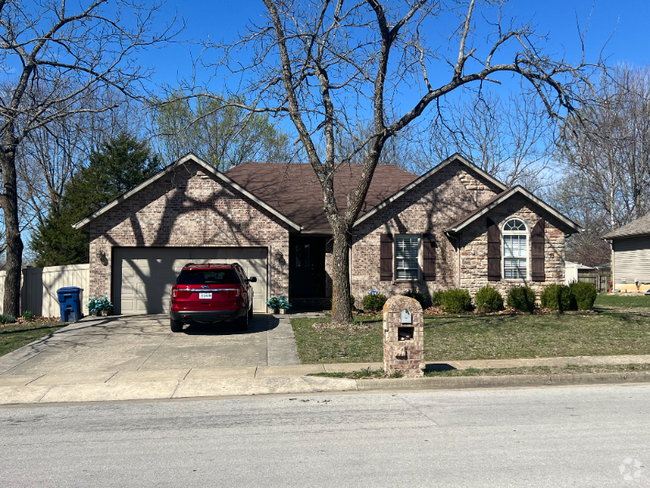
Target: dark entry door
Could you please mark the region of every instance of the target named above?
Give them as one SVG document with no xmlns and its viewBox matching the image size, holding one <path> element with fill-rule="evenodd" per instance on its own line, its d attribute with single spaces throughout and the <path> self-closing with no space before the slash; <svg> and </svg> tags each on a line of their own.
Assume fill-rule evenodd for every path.
<svg viewBox="0 0 650 488">
<path fill-rule="evenodd" d="M 289 269 L 290 293 L 292 297 L 325 297 L 325 237 L 293 237 L 290 242 L 290 265 Z"/>
</svg>

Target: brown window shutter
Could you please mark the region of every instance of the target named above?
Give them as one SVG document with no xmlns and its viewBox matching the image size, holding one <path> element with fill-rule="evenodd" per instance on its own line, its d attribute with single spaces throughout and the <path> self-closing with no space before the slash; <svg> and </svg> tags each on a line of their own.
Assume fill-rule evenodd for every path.
<svg viewBox="0 0 650 488">
<path fill-rule="evenodd" d="M 487 218 L 488 256 L 488 281 L 501 281 L 501 235 L 498 227 L 491 219 Z"/>
<path fill-rule="evenodd" d="M 393 236 L 390 234 L 381 234 L 380 257 L 380 281 L 393 281 Z"/>
<path fill-rule="evenodd" d="M 532 263 L 531 270 L 531 275 L 532 281 L 539 282 L 545 282 L 545 255 L 544 251 L 545 239 L 545 220 L 541 218 L 533 228 L 531 234 L 531 259 Z"/>
<path fill-rule="evenodd" d="M 428 234 L 430 235 L 424 235 L 423 242 L 423 277 L 424 281 L 436 281 L 436 245 L 435 236 Z"/>
</svg>

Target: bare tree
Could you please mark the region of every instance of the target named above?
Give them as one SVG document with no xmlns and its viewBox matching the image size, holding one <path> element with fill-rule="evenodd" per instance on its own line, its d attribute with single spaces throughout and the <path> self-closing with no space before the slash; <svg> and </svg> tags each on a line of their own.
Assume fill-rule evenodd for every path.
<svg viewBox="0 0 650 488">
<path fill-rule="evenodd" d="M 565 176 L 549 189 L 544 196 L 546 201 L 552 202 L 555 207 L 563 213 L 569 216 L 582 227 L 582 231 L 569 237 L 566 242 L 566 260 L 590 266 L 598 266 L 611 260 L 611 250 L 609 244 L 602 240 L 601 236 L 605 234 L 609 228 L 609 216 L 602 206 L 585 197 L 580 175 L 570 174 Z"/>
<path fill-rule="evenodd" d="M 0 62 L 6 77 L 0 97 L 0 168 L 2 172 L 2 192 L 0 199 L 6 232 L 6 276 L 4 292 L 4 313 L 18 316 L 20 283 L 23 243 L 20 232 L 17 178 L 17 160 L 21 146 L 30 134 L 37 130 L 63 120 L 74 114 L 107 112 L 115 106 L 111 97 L 103 98 L 102 94 L 115 89 L 129 96 L 134 95 L 139 84 L 149 73 L 134 60 L 134 55 L 146 47 L 168 40 L 172 33 L 169 27 L 158 33 L 151 32 L 152 19 L 159 6 L 136 0 L 82 0 L 70 7 L 65 1 L 38 0 L 26 5 L 17 0 L 0 0 Z M 104 102 L 92 107 L 86 107 L 80 101 L 90 93 Z"/>
<path fill-rule="evenodd" d="M 487 172 L 502 181 L 509 187 L 519 183 L 531 191 L 536 191 L 545 185 L 546 173 L 552 165 L 555 123 L 549 118 L 544 106 L 532 92 L 512 94 L 505 101 L 495 93 L 482 89 L 465 102 L 463 97 L 441 107 L 437 117 L 432 120 L 430 130 L 430 153 L 442 160 L 457 152 L 463 155 Z"/>
<path fill-rule="evenodd" d="M 430 161 L 428 149 L 429 143 L 427 132 L 415 124 L 411 124 L 385 142 L 378 164 L 391 164 L 413 172 L 420 172 Z M 337 132 L 335 160 L 340 161 L 350 155 L 349 162 L 355 164 L 364 164 L 368 149 L 367 142 L 368 138 L 374 133 L 374 127 L 367 121 L 363 121 L 364 125 L 358 123 Z M 325 148 L 321 145 L 319 152 L 321 158 L 325 160 Z"/>
<path fill-rule="evenodd" d="M 532 87 L 550 115 L 557 116 L 570 107 L 575 82 L 585 81 L 584 70 L 589 68 L 583 61 L 574 66 L 562 59 L 552 59 L 543 49 L 544 38 L 536 35 L 531 25 L 515 26 L 515 21 L 504 18 L 501 2 L 468 2 L 413 0 L 398 2 L 367 0 L 358 2 L 332 1 L 263 0 L 267 11 L 264 20 L 250 26 L 248 33 L 233 44 L 211 46 L 225 50 L 223 62 L 246 83 L 247 97 L 256 96 L 252 110 L 289 117 L 310 163 L 322 187 L 323 209 L 333 230 L 333 324 L 345 324 L 351 320 L 348 258 L 352 240 L 352 229 L 361 209 L 377 164 L 388 141 L 424 114 L 427 107 L 463 86 L 490 81 L 499 73 L 519 76 Z M 340 166 L 348 163 L 363 150 L 363 169 L 355 190 L 349 194 L 345 206 L 335 200 L 333 177 Z M 351 130 L 364 119 L 372 129 L 362 143 L 347 154 L 339 154 L 336 146 L 338 133 Z M 431 40 L 442 38 L 441 34 L 449 36 L 438 45 L 429 44 Z M 245 54 L 252 53 L 252 59 L 244 60 Z M 409 99 L 399 97 L 408 91 Z M 446 29 L 457 20 L 450 32 Z M 484 31 L 477 27 L 482 21 Z M 320 143 L 326 148 L 321 154 Z"/>
<path fill-rule="evenodd" d="M 582 197 L 580 205 L 596 208 L 607 215 L 609 229 L 616 228 L 646 214 L 650 209 L 650 113 L 650 71 L 648 67 L 638 69 L 622 66 L 613 71 L 610 76 L 603 76 L 599 85 L 593 89 L 585 92 L 580 110 L 564 124 L 559 149 L 560 155 L 567 163 L 567 176 L 575 185 L 574 191 Z"/>
<path fill-rule="evenodd" d="M 78 170 L 86 165 L 90 154 L 98 150 L 102 142 L 124 132 L 137 133 L 146 123 L 146 115 L 141 105 L 119 92 L 102 94 L 102 99 L 94 100 L 92 92 L 77 100 L 77 104 L 85 109 L 105 107 L 110 96 L 116 108 L 106 112 L 83 111 L 72 113 L 64 119 L 56 120 L 29 132 L 19 148 L 17 159 L 18 194 L 19 204 L 28 220 L 27 225 L 33 229 L 34 225 L 42 224 L 49 211 L 59 211 L 64 186 Z"/>
</svg>

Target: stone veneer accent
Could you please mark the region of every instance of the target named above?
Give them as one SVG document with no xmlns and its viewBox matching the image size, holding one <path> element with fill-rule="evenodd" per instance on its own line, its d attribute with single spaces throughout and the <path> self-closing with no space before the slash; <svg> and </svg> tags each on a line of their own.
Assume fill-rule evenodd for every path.
<svg viewBox="0 0 650 488">
<path fill-rule="evenodd" d="M 408 193 L 355 228 L 351 259 L 351 288 L 358 307 L 363 306 L 361 301 L 373 288 L 388 297 L 400 294 L 408 290 L 415 290 L 429 295 L 436 291 L 456 287 L 458 283 L 458 273 L 456 244 L 445 235 L 443 230 L 486 203 L 501 190 L 469 171 L 465 165 L 454 162 L 424 181 Z M 380 236 L 385 233 L 398 234 L 434 234 L 437 243 L 436 254 L 436 281 L 380 281 Z"/>
<path fill-rule="evenodd" d="M 221 183 L 217 178 L 204 172 L 201 166 L 190 161 L 145 187 L 140 191 L 89 223 L 90 243 L 90 278 L 88 295 L 111 296 L 112 248 L 120 247 L 268 247 L 269 295 L 289 294 L 288 277 L 288 266 L 284 266 L 273 256 L 278 250 L 285 256 L 289 256 L 289 231 L 286 223 L 237 192 Z M 100 249 L 106 257 L 103 262 L 96 258 L 96 254 Z"/>
<path fill-rule="evenodd" d="M 379 212 L 356 228 L 351 255 L 351 288 L 358 307 L 362 307 L 362 298 L 374 289 L 389 297 L 411 290 L 419 291 L 429 296 L 436 291 L 459 287 L 468 290 L 473 296 L 482 287 L 488 284 L 501 292 L 505 296 L 511 287 L 525 285 L 534 289 L 538 296 L 542 289 L 550 284 L 564 283 L 564 257 L 565 235 L 557 221 L 545 212 L 529 208 L 531 203 L 519 195 L 515 195 L 463 230 L 457 239 L 448 237 L 443 231 L 492 199 L 501 190 L 457 162 L 453 163 L 428 179 L 388 207 Z M 496 282 L 487 282 L 487 236 L 486 219 L 488 215 L 501 229 L 506 220 L 513 217 L 520 217 L 531 230 L 540 217 L 545 218 L 545 259 L 546 281 L 537 283 L 527 280 L 503 280 Z M 434 234 L 438 246 L 436 250 L 436 281 L 380 281 L 380 236 L 385 233 L 396 234 Z M 461 263 L 459 268 L 458 246 L 460 247 Z M 528 266 L 530 276 L 530 254 Z"/>
<path fill-rule="evenodd" d="M 498 290 L 505 296 L 511 287 L 524 285 L 532 288 L 538 296 L 545 287 L 551 284 L 564 284 L 564 263 L 565 233 L 557 227 L 559 223 L 549 215 L 543 215 L 530 208 L 531 203 L 517 194 L 488 213 L 488 215 L 498 227 L 501 233 L 506 221 L 512 218 L 519 218 L 527 225 L 529 233 L 542 216 L 545 220 L 545 266 L 546 282 L 534 282 L 530 280 L 531 256 L 530 235 L 527 240 L 528 248 L 528 280 L 514 280 L 488 281 L 487 270 L 487 234 L 486 217 L 481 217 L 464 229 L 461 235 L 461 268 L 460 288 L 466 289 L 473 295 L 483 286 L 488 285 Z M 503 250 L 502 252 L 502 267 L 503 265 Z"/>
<path fill-rule="evenodd" d="M 419 302 L 412 298 L 401 296 L 395 296 L 388 299 L 383 308 L 383 329 L 384 371 L 388 376 L 398 372 L 407 377 L 420 377 L 424 375 L 424 345 L 423 312 Z M 411 323 L 402 323 L 401 314 L 404 310 L 411 312 Z M 400 329 L 407 330 L 412 328 L 412 335 L 401 340 L 399 336 Z"/>
</svg>

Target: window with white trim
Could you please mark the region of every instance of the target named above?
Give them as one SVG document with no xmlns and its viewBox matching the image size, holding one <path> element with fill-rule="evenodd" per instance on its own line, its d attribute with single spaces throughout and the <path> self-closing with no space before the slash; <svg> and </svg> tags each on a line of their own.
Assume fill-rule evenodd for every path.
<svg viewBox="0 0 650 488">
<path fill-rule="evenodd" d="M 527 274 L 528 248 L 527 243 L 528 229 L 522 220 L 518 219 L 511 219 L 504 224 L 502 235 L 503 237 L 503 275 L 505 279 L 527 279 Z"/>
<path fill-rule="evenodd" d="M 419 259 L 420 237 L 411 235 L 396 235 L 394 244 L 395 248 L 395 279 L 400 280 L 419 280 Z"/>
</svg>

